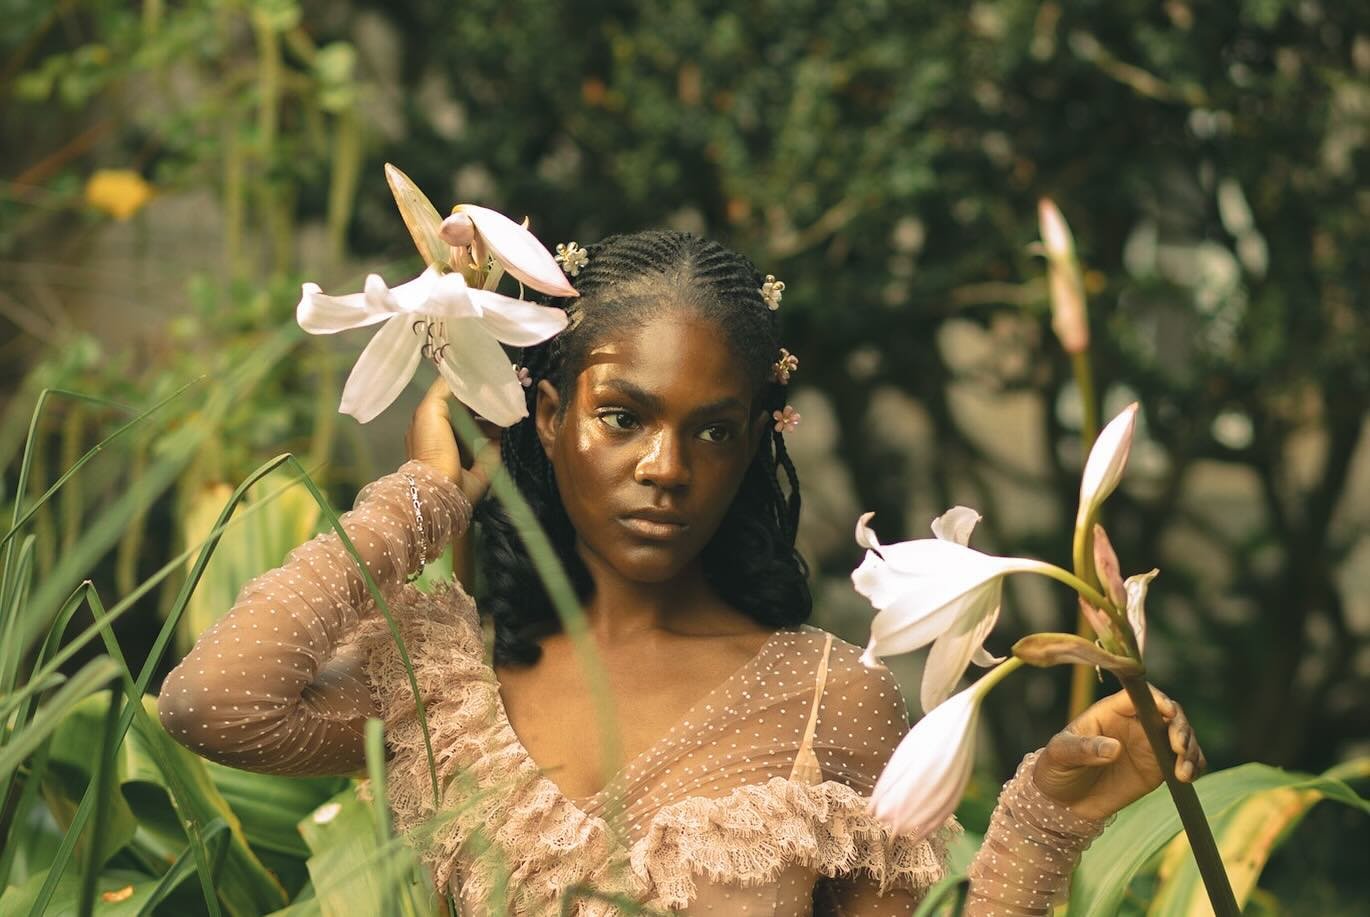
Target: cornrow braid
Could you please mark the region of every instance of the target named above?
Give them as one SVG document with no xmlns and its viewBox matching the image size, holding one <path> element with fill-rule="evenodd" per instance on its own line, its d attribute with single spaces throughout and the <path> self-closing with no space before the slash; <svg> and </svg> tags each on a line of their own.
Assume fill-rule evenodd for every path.
<svg viewBox="0 0 1370 917">
<path fill-rule="evenodd" d="M 683 310 L 716 326 L 749 376 L 766 416 L 783 406 L 785 389 L 770 377 L 778 346 L 778 318 L 761 296 L 762 277 L 748 259 L 713 241 L 680 232 L 658 230 L 609 237 L 585 248 L 588 259 L 574 278 L 580 297 L 542 300 L 568 311 L 568 327 L 549 342 L 525 349 L 520 360 L 535 381 L 547 379 L 558 389 L 562 411 L 573 401 L 576 380 L 591 349 L 607 337 L 647 323 L 670 310 Z M 812 607 L 807 566 L 795 547 L 801 499 L 798 478 L 779 430 L 763 439 L 718 530 L 701 555 L 706 579 L 726 602 L 765 626 L 784 627 L 808 620 Z M 539 638 L 560 630 L 559 619 L 504 508 L 494 499 L 484 501 L 475 514 L 483 529 L 480 547 L 484 587 L 480 605 L 494 619 L 496 664 L 533 664 L 540 656 Z M 564 509 L 555 478 L 535 428 L 537 384 L 525 389 L 529 416 L 504 432 L 501 448 L 503 462 L 549 536 L 582 602 L 588 600 L 594 585 L 576 550 L 576 533 Z"/>
</svg>

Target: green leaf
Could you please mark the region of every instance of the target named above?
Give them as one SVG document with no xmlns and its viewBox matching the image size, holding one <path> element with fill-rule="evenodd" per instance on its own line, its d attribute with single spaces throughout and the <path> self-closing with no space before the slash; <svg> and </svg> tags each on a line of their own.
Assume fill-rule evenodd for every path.
<svg viewBox="0 0 1370 917">
<path fill-rule="evenodd" d="M 1255 793 L 1213 820 L 1213 831 L 1239 905 L 1244 907 L 1255 889 L 1262 871 L 1275 849 L 1286 840 L 1306 813 L 1327 795 L 1319 788 L 1280 787 Z M 1148 910 L 1149 915 L 1174 916 L 1211 913 L 1206 893 L 1185 834 L 1180 833 L 1166 847 L 1160 868 L 1161 882 Z M 1370 758 L 1363 758 L 1322 774 L 1327 779 L 1353 770 L 1370 775 Z"/>
<path fill-rule="evenodd" d="M 107 656 L 101 656 L 92 660 L 58 690 L 50 701 L 39 709 L 31 722 L 10 740 L 0 751 L 0 777 L 7 778 L 12 772 L 45 738 L 56 730 L 68 713 L 84 699 L 116 676 L 119 670 L 117 664 Z"/>
<path fill-rule="evenodd" d="M 1119 813 L 1115 822 L 1088 849 L 1075 873 L 1070 910 L 1071 917 L 1110 917 L 1117 914 L 1130 882 L 1140 869 L 1180 832 L 1179 816 L 1163 785 Z M 1204 776 L 1193 785 L 1211 824 L 1252 795 L 1277 789 L 1316 790 L 1331 798 L 1370 813 L 1370 804 L 1340 780 L 1288 771 L 1259 764 L 1249 764 Z"/>
<path fill-rule="evenodd" d="M 431 914 L 437 902 L 430 881 L 422 877 L 413 848 L 401 839 L 391 838 L 383 844 L 378 839 L 373 803 L 360 800 L 354 787 L 349 786 L 299 823 L 299 830 L 313 854 L 308 862 L 317 912 L 326 916 L 348 917 L 355 914 Z"/>
<path fill-rule="evenodd" d="M 145 874 L 124 870 L 111 870 L 101 873 L 96 880 L 96 893 L 94 913 L 100 917 L 138 917 L 143 907 L 157 891 L 160 882 Z M 20 885 L 7 889 L 0 901 L 0 917 L 21 917 L 29 913 L 48 874 L 46 870 L 34 875 Z M 76 917 L 81 880 L 75 873 L 67 873 L 60 878 L 45 910 L 44 917 Z"/>
</svg>

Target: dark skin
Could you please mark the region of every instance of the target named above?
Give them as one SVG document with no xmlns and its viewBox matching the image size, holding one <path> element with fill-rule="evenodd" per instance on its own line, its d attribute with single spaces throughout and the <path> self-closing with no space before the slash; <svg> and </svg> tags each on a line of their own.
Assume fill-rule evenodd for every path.
<svg viewBox="0 0 1370 917">
<path fill-rule="evenodd" d="M 625 761 L 651 746 L 689 707 L 757 651 L 770 633 L 716 596 L 704 580 L 699 556 L 722 519 L 771 420 L 754 405 L 752 386 L 725 344 L 723 332 L 687 315 L 668 315 L 595 346 L 565 406 L 550 382 L 540 381 L 535 419 L 538 436 L 550 461 L 595 590 L 585 609 L 591 635 L 607 669 L 615 701 Z M 1109 816 L 1160 784 L 1160 769 L 1125 692 L 1101 699 L 1050 740 L 1037 763 L 1033 779 L 1042 791 L 1086 818 Z M 583 749 L 596 737 L 595 716 L 567 636 L 558 633 L 542 641 L 543 657 L 534 667 L 497 671 L 510 721 L 526 747 L 573 800 L 592 796 L 617 766 L 586 760 Z M 438 379 L 418 406 L 405 440 L 409 457 L 426 462 L 456 481 L 473 504 L 483 498 L 498 461 L 498 429 L 486 427 L 490 441 L 464 469 L 450 423 L 449 391 Z M 1181 707 L 1156 690 L 1180 781 L 1193 781 L 1207 764 Z M 634 521 L 633 513 L 658 517 Z"/>
</svg>

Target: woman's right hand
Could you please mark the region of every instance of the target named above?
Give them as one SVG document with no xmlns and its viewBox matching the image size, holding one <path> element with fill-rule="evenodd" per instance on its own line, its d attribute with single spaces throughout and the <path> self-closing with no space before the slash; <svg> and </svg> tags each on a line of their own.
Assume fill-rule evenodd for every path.
<svg viewBox="0 0 1370 917">
<path fill-rule="evenodd" d="M 492 476 L 500 465 L 499 445 L 502 428 L 481 420 L 476 421 L 487 438 L 468 467 L 463 467 L 462 457 L 451 423 L 449 400 L 453 397 L 445 381 L 440 377 L 434 381 L 417 407 L 405 436 L 407 458 L 429 465 L 458 485 L 473 506 L 485 496 Z"/>
</svg>

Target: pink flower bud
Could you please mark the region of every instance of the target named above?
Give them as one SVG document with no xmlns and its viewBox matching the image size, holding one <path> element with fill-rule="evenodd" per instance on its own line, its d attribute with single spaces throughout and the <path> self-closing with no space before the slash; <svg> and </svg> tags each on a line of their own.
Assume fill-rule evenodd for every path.
<svg viewBox="0 0 1370 917">
<path fill-rule="evenodd" d="M 470 217 L 463 213 L 458 212 L 450 215 L 443 221 L 439 229 L 439 237 L 449 245 L 456 247 L 471 245 L 476 237 L 476 228 Z"/>
</svg>

